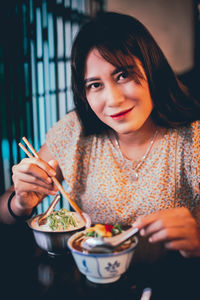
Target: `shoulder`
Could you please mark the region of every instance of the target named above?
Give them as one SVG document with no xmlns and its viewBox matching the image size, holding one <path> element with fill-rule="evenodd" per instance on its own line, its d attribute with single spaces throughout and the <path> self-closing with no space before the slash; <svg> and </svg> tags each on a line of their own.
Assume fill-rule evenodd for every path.
<svg viewBox="0 0 200 300">
<path fill-rule="evenodd" d="M 187 165 L 191 166 L 189 170 L 191 171 L 189 172 L 196 172 L 196 174 L 200 172 L 196 170 L 199 170 L 200 166 L 200 121 L 196 121 L 185 127 L 180 128 L 179 133 L 179 144 L 181 148 L 180 149 L 180 155 L 182 155 L 184 162 L 185 160 L 185 165 Z"/>
<path fill-rule="evenodd" d="M 54 129 L 55 130 L 60 129 L 71 128 L 75 128 L 81 130 L 81 126 L 77 115 L 75 110 L 68 112 L 65 116 L 53 125 L 53 126 L 50 130 Z"/>
<path fill-rule="evenodd" d="M 80 131 L 81 127 L 80 122 L 78 118 L 77 114 L 75 110 L 68 112 L 62 120 L 60 120 L 61 124 L 63 122 L 64 124 L 70 128 L 70 127 L 79 129 Z"/>
<path fill-rule="evenodd" d="M 75 135 L 79 135 L 82 130 L 81 127 L 81 125 L 78 119 L 77 115 L 75 111 L 70 111 L 72 112 L 67 113 L 64 117 L 54 124 L 47 134 L 47 141 L 53 137 L 54 138 L 69 137 Z"/>
<path fill-rule="evenodd" d="M 64 147 L 65 148 L 71 147 L 72 143 L 74 146 L 81 143 L 80 142 L 82 133 L 82 128 L 75 111 L 72 111 L 68 113 L 61 119 L 56 123 L 53 126 L 47 133 L 46 138 L 46 144 L 48 148 L 51 152 L 55 154 L 57 151 L 61 151 Z"/>
<path fill-rule="evenodd" d="M 190 127 L 192 129 L 190 129 L 192 133 L 193 142 L 200 148 L 200 121 L 196 121 L 192 123 Z"/>
<path fill-rule="evenodd" d="M 185 142 L 187 142 L 191 144 L 196 144 L 194 145 L 199 146 L 200 144 L 200 121 L 197 121 L 193 122 L 189 125 L 181 128 L 180 130 L 180 134 Z"/>
<path fill-rule="evenodd" d="M 200 120 L 198 120 L 196 121 L 192 123 L 191 123 L 189 127 L 191 131 L 195 132 L 199 132 L 200 130 Z"/>
<path fill-rule="evenodd" d="M 200 171 L 200 121 L 195 121 L 190 124 L 190 125 L 183 127 L 182 126 L 179 130 L 178 153 L 180 164 L 181 169 L 180 173 L 182 177 L 182 182 L 187 182 L 187 184 L 191 184 L 193 188 L 194 193 L 199 193 Z"/>
</svg>

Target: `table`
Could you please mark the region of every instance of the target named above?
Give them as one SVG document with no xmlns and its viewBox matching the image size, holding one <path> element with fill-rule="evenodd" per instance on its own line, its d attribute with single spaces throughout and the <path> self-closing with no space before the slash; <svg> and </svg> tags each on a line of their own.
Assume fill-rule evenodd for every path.
<svg viewBox="0 0 200 300">
<path fill-rule="evenodd" d="M 111 284 L 95 284 L 90 282 L 79 272 L 71 255 L 68 251 L 65 256 L 52 257 L 36 246 L 31 230 L 23 224 L 19 224 L 14 226 L 4 225 L 0 225 L 1 240 L 0 253 L 0 270 L 1 276 L 0 291 L 0 295 L 5 295 L 1 299 L 9 300 L 10 299 L 44 299 L 42 300 L 51 299 L 72 299 L 74 300 L 79 299 L 124 300 L 129 299 L 136 300 L 140 300 L 143 289 L 149 286 L 152 290 L 151 300 L 162 300 L 167 299 L 174 300 L 186 300 L 200 299 L 199 282 L 200 258 L 190 259 L 185 259 L 175 252 L 170 252 L 166 258 L 154 264 L 144 264 L 132 265 L 126 274 L 123 275 L 119 281 Z"/>
</svg>

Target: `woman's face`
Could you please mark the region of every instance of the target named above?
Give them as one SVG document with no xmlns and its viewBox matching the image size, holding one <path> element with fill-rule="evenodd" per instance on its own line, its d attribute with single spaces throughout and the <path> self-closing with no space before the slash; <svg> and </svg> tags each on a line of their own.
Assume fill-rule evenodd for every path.
<svg viewBox="0 0 200 300">
<path fill-rule="evenodd" d="M 105 60 L 100 54 L 96 48 L 90 51 L 86 60 L 84 81 L 85 79 L 85 88 L 87 101 L 94 112 L 101 121 L 106 124 L 119 134 L 125 134 L 134 132 L 138 130 L 147 123 L 151 122 L 150 115 L 153 108 L 153 102 L 150 93 L 148 84 L 144 70 L 140 61 L 136 58 L 134 59 L 136 64 L 124 67 L 117 68 Z"/>
</svg>

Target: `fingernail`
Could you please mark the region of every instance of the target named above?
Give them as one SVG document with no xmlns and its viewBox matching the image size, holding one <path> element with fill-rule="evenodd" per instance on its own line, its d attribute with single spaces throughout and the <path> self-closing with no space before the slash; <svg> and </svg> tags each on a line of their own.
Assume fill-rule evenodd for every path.
<svg viewBox="0 0 200 300">
<path fill-rule="evenodd" d="M 49 193 L 52 195 L 56 195 L 57 193 L 58 192 L 53 190 Z"/>
<path fill-rule="evenodd" d="M 143 229 L 140 230 L 140 235 L 143 236 L 145 235 L 145 230 Z"/>
<path fill-rule="evenodd" d="M 56 174 L 55 170 L 52 170 L 52 168 L 49 172 L 51 176 L 56 176 Z"/>
<path fill-rule="evenodd" d="M 52 179 L 49 177 L 48 176 L 47 181 L 48 183 L 52 183 Z"/>
</svg>

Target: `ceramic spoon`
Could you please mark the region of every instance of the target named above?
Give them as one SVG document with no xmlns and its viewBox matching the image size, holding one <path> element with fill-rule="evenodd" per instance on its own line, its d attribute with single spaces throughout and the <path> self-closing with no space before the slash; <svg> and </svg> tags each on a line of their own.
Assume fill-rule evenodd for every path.
<svg viewBox="0 0 200 300">
<path fill-rule="evenodd" d="M 90 252 L 112 252 L 114 249 L 115 248 L 120 245 L 132 236 L 138 232 L 138 228 L 132 227 L 127 230 L 115 236 L 108 238 L 99 238 L 91 237 L 82 242 L 81 246 L 86 250 Z"/>
</svg>

